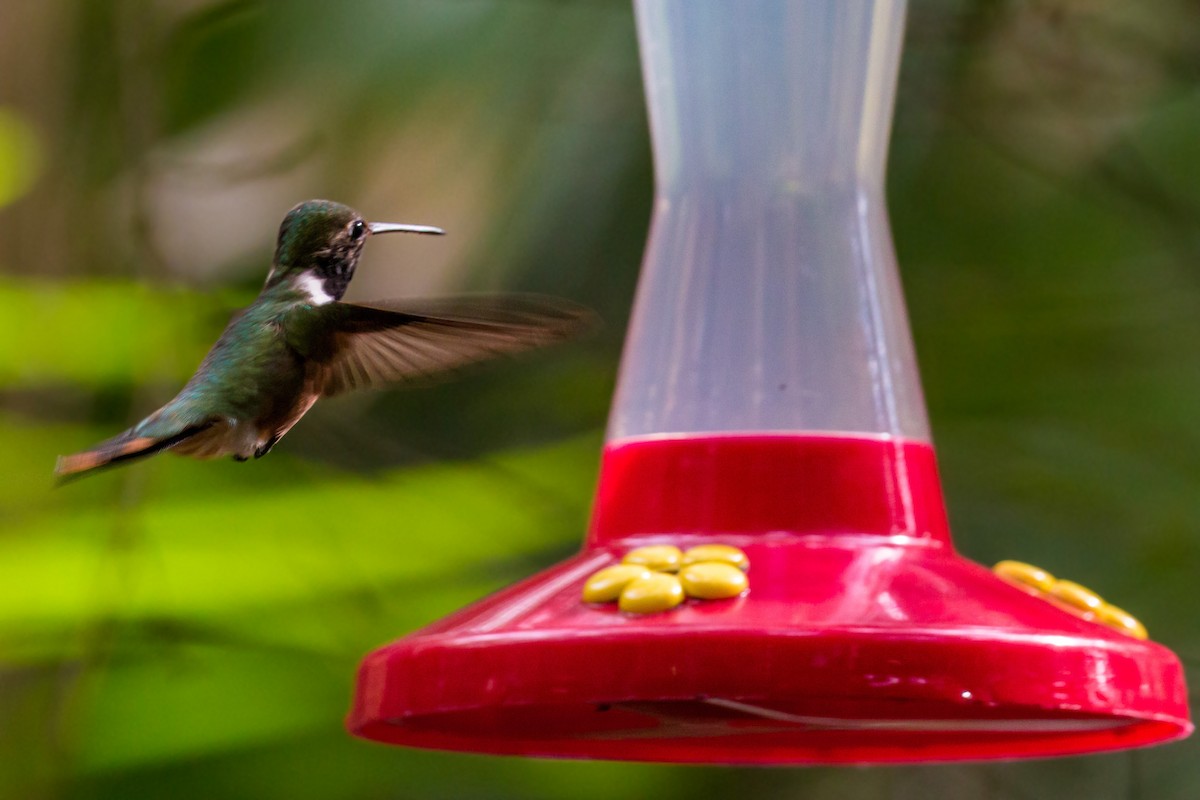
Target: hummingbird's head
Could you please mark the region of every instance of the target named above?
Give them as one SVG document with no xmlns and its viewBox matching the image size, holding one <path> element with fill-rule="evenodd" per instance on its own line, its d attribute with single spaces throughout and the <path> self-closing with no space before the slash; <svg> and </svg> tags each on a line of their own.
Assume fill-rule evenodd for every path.
<svg viewBox="0 0 1200 800">
<path fill-rule="evenodd" d="M 424 226 L 366 222 L 358 212 L 342 204 L 325 200 L 308 200 L 288 211 L 280 227 L 272 268 L 265 283 L 268 287 L 285 282 L 306 293 L 314 304 L 318 305 L 338 300 L 343 296 L 353 275 L 364 244 L 369 235 L 393 232 L 407 232 L 442 235 L 442 229 Z"/>
</svg>

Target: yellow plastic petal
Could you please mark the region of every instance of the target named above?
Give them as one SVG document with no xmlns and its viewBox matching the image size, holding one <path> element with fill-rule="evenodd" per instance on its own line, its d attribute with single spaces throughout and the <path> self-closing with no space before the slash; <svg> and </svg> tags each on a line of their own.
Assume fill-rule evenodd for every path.
<svg viewBox="0 0 1200 800">
<path fill-rule="evenodd" d="M 1077 583 L 1067 580 L 1057 580 L 1049 591 L 1051 595 L 1062 602 L 1085 612 L 1095 612 L 1105 603 L 1096 593 Z"/>
<path fill-rule="evenodd" d="M 1142 623 L 1126 611 L 1108 603 L 1104 603 L 1096 610 L 1096 619 L 1101 622 L 1133 637 L 1144 640 L 1148 638 L 1148 632 Z"/>
<path fill-rule="evenodd" d="M 672 545 L 652 545 L 637 548 L 627 553 L 623 559 L 623 563 L 644 566 L 655 571 L 676 572 L 682 563 L 682 553 L 679 548 Z"/>
<path fill-rule="evenodd" d="M 691 564 L 709 562 L 721 562 L 729 564 L 742 570 L 747 570 L 749 566 L 749 561 L 745 553 L 738 548 L 726 545 L 716 544 L 707 544 L 693 547 L 684 552 L 682 563 L 685 567 Z"/>
<path fill-rule="evenodd" d="M 1050 592 L 1056 582 L 1055 576 L 1040 568 L 1023 562 L 1011 560 L 1006 560 L 997 563 L 993 568 L 994 573 L 1001 577 L 1017 583 L 1029 586 L 1044 592 Z"/>
<path fill-rule="evenodd" d="M 658 572 L 636 580 L 627 585 L 620 595 L 619 606 L 622 611 L 641 614 L 664 611 L 675 607 L 682 603 L 685 596 L 683 588 L 679 580 L 675 575 Z"/>
<path fill-rule="evenodd" d="M 583 588 L 583 601 L 591 603 L 602 603 L 616 601 L 626 586 L 631 582 L 640 578 L 647 577 L 652 574 L 648 568 L 636 565 L 626 564 L 618 564 L 600 570 L 588 578 Z"/>
<path fill-rule="evenodd" d="M 705 562 L 687 565 L 679 572 L 679 579 L 687 595 L 694 598 L 710 600 L 734 597 L 748 589 L 748 580 L 746 574 L 740 569 L 732 564 L 721 562 Z"/>
</svg>

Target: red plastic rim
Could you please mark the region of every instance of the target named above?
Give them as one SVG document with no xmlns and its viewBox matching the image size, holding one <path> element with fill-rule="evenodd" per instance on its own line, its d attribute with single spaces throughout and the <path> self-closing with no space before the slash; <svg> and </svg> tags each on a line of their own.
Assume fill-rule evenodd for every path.
<svg viewBox="0 0 1200 800">
<path fill-rule="evenodd" d="M 420 747 L 529 755 L 711 763 L 876 763 L 1050 756 L 1125 748 L 1177 739 L 1191 731 L 1181 666 L 1170 650 L 1089 622 L 955 554 L 935 522 L 945 516 L 920 504 L 940 495 L 929 446 L 857 437 L 839 449 L 858 467 L 838 472 L 836 443 L 829 437 L 720 437 L 716 439 L 644 442 L 615 458 L 607 452 L 589 546 L 581 554 L 370 655 L 363 663 L 348 727 L 365 738 Z M 667 542 L 681 546 L 714 541 L 740 546 L 751 559 L 749 593 L 726 601 L 689 601 L 672 611 L 638 617 L 580 601 L 585 578 L 636 545 Z M 662 479 L 665 464 L 669 480 L 704 481 L 710 513 L 697 515 L 680 486 L 661 489 L 644 519 L 653 525 L 712 525 L 709 532 L 631 534 L 630 510 L 603 507 L 634 490 L 608 493 L 605 480 L 636 487 L 641 469 Z M 785 517 L 791 530 L 739 531 L 728 491 L 747 499 L 754 527 Z M 810 495 L 794 472 L 767 469 L 768 459 L 791 469 L 798 461 L 833 469 Z M 874 530 L 845 531 L 832 514 L 840 508 L 856 520 L 875 519 Z M 772 503 L 789 474 L 788 503 Z M 867 502 L 854 502 L 855 486 L 873 489 Z M 813 505 L 806 513 L 793 508 L 807 498 Z M 698 446 L 710 454 L 695 461 Z"/>
</svg>

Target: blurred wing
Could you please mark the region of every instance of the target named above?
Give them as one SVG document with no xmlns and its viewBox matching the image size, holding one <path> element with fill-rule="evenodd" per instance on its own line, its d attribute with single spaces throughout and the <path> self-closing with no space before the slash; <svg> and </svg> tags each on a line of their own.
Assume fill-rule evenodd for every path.
<svg viewBox="0 0 1200 800">
<path fill-rule="evenodd" d="M 328 346 L 309 360 L 318 366 L 315 387 L 326 396 L 431 375 L 477 361 L 539 347 L 577 335 L 594 324 L 592 312 L 563 300 L 530 296 L 514 295 L 361 305 L 334 302 L 321 309 L 329 330 Z"/>
</svg>

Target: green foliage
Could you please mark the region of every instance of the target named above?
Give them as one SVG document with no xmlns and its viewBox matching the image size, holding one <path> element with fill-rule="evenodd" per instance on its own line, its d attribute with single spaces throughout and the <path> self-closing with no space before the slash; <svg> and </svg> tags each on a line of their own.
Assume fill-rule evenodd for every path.
<svg viewBox="0 0 1200 800">
<path fill-rule="evenodd" d="M 223 301 L 189 292 L 153 289 L 140 282 L 124 281 L 52 283 L 0 279 L 0 334 L 6 341 L 22 343 L 0 353 L 0 386 L 11 388 L 71 383 L 92 388 L 113 383 L 173 383 L 186 379 L 203 356 L 216 320 L 236 306 L 232 294 Z M 47 331 L 53 335 L 29 336 L 29 331 Z M 239 300 L 243 303 L 252 298 L 248 294 Z"/>
<path fill-rule="evenodd" d="M 41 167 L 42 155 L 40 141 L 26 119 L 9 109 L 0 106 L 0 207 L 6 206 L 24 194 L 34 182 Z"/>
<path fill-rule="evenodd" d="M 221 113 L 235 103 L 248 89 L 252 82 L 263 70 L 265 37 L 270 25 L 270 17 L 260 4 L 243 0 L 230 0 L 202 8 L 187 23 L 172 30 L 163 47 L 162 67 L 165 73 L 163 92 L 165 104 L 163 126 L 168 133 L 176 133 Z"/>
</svg>

